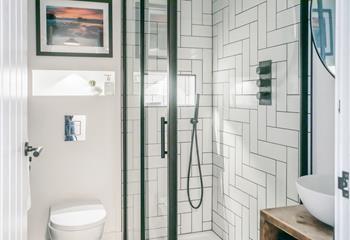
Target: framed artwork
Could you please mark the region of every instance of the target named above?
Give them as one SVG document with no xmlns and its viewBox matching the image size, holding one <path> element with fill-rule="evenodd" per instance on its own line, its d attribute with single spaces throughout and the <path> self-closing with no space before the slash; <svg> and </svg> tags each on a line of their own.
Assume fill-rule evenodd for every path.
<svg viewBox="0 0 350 240">
<path fill-rule="evenodd" d="M 36 0 L 36 7 L 37 55 L 56 56 L 101 57 L 113 57 L 112 20 L 112 0 Z"/>
</svg>

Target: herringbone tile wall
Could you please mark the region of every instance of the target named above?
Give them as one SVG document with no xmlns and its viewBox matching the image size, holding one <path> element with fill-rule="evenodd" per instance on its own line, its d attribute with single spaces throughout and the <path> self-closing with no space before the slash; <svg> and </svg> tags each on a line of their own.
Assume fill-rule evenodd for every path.
<svg viewBox="0 0 350 240">
<path fill-rule="evenodd" d="M 214 121 L 213 150 L 213 229 L 222 239 L 251 240 L 259 239 L 259 209 L 297 204 L 298 199 L 295 184 L 298 174 L 299 110 L 299 0 L 213 0 L 213 117 Z M 259 61 L 272 60 L 273 64 L 273 93 L 271 106 L 259 106 L 255 95 L 258 90 L 256 83 L 258 77 L 255 72 Z"/>
</svg>

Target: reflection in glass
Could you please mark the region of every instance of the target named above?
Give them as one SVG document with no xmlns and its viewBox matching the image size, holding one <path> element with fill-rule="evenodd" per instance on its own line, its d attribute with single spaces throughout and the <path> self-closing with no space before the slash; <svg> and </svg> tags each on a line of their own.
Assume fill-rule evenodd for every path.
<svg viewBox="0 0 350 240">
<path fill-rule="evenodd" d="M 149 72 L 145 77 L 145 106 L 167 106 L 168 96 L 168 72 Z M 182 74 L 177 77 L 178 88 L 177 90 L 178 106 L 195 106 L 196 90 L 196 76 L 191 74 Z M 136 81 L 140 81 L 140 77 L 139 73 L 135 73 L 135 77 Z"/>
<path fill-rule="evenodd" d="M 312 0 L 311 21 L 311 25 L 314 45 L 317 50 L 319 56 L 321 60 L 328 69 L 334 76 L 335 72 L 335 0 Z"/>
</svg>

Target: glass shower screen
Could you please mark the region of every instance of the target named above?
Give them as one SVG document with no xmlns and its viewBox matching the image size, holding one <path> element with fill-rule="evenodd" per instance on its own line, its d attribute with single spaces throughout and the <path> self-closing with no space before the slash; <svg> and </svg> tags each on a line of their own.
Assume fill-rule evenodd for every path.
<svg viewBox="0 0 350 240">
<path fill-rule="evenodd" d="M 154 239 L 176 239 L 177 221 L 177 116 L 176 57 L 177 53 L 176 40 L 176 1 L 169 1 L 172 6 L 168 8 L 168 0 L 126 0 L 125 3 L 126 39 L 123 46 L 128 50 L 124 59 L 126 74 L 124 105 L 126 109 L 126 116 L 124 129 L 127 133 L 126 159 L 124 172 L 127 176 L 125 184 L 127 190 L 126 203 L 123 207 L 127 207 L 127 239 L 135 240 Z M 173 47 L 169 52 L 169 46 Z M 190 102 L 189 96 L 186 102 Z"/>
<path fill-rule="evenodd" d="M 168 94 L 169 90 L 168 77 L 169 76 L 168 69 L 167 32 L 167 0 L 162 0 L 158 1 L 147 1 L 145 5 L 145 20 L 144 24 L 145 32 L 145 55 L 144 102 L 145 144 L 145 170 L 145 221 L 146 239 L 167 239 L 168 229 L 168 159 L 166 152 L 168 147 L 167 140 L 168 106 Z"/>
</svg>

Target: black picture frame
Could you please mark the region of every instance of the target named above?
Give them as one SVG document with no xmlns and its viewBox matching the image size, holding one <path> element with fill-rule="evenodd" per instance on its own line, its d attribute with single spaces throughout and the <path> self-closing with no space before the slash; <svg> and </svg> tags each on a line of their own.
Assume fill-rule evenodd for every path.
<svg viewBox="0 0 350 240">
<path fill-rule="evenodd" d="M 113 27 L 112 0 L 67 0 L 74 2 L 88 2 L 103 3 L 107 3 L 108 5 L 108 53 L 93 53 L 71 52 L 59 52 L 43 51 L 41 48 L 42 44 L 41 39 L 42 34 L 41 31 L 41 2 L 45 0 L 36 0 L 36 52 L 37 56 L 55 56 L 78 57 L 90 57 L 113 58 Z M 59 0 L 56 1 L 59 2 Z"/>
</svg>

